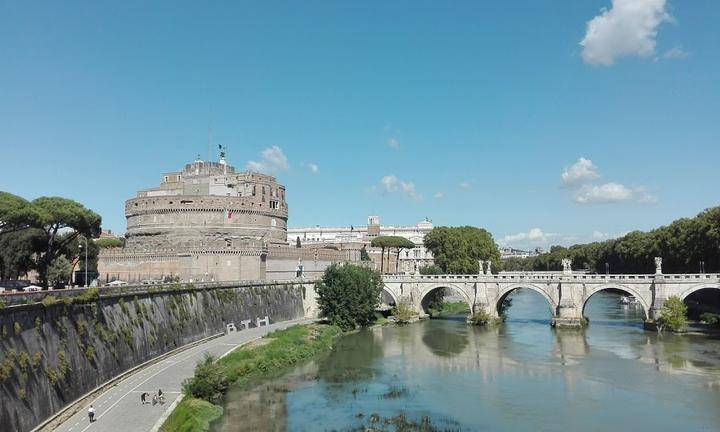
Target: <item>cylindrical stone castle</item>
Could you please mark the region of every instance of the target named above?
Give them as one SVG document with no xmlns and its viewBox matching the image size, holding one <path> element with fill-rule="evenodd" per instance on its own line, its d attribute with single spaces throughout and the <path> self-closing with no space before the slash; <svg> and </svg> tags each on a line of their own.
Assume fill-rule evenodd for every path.
<svg viewBox="0 0 720 432">
<path fill-rule="evenodd" d="M 127 248 L 134 249 L 196 248 L 200 249 L 235 248 L 254 240 L 268 244 L 282 244 L 286 242 L 288 213 L 284 186 L 277 183 L 273 176 L 252 172 L 238 173 L 221 158 L 220 162 L 206 162 L 198 160 L 186 165 L 182 171 L 163 174 L 160 187 L 138 191 L 137 197 L 127 201 L 125 207 L 127 222 Z"/>
</svg>

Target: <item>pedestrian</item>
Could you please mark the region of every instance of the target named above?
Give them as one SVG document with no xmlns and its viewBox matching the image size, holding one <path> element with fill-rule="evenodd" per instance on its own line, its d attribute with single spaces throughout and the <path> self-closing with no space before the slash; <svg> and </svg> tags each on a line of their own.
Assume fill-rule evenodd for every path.
<svg viewBox="0 0 720 432">
<path fill-rule="evenodd" d="M 153 397 L 152 402 L 152 404 L 153 406 L 157 404 L 158 402 L 158 397 L 156 393 Z"/>
<path fill-rule="evenodd" d="M 141 402 L 143 406 L 146 402 L 146 400 L 147 392 L 143 392 L 141 395 Z"/>
<path fill-rule="evenodd" d="M 90 423 L 94 422 L 95 410 L 92 404 L 89 408 L 88 411 L 88 415 Z"/>
</svg>

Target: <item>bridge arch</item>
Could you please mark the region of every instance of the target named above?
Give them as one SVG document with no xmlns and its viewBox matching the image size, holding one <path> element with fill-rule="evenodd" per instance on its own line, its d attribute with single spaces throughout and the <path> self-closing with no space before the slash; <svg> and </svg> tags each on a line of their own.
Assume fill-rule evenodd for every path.
<svg viewBox="0 0 720 432">
<path fill-rule="evenodd" d="M 437 283 L 423 289 L 420 294 L 418 304 L 421 311 L 425 312 L 425 300 L 428 295 L 432 292 L 438 289 L 448 288 L 461 295 L 464 299 L 468 306 L 471 311 L 473 310 L 473 300 L 469 296 L 465 289 L 461 287 L 454 284 L 448 283 Z"/>
<path fill-rule="evenodd" d="M 582 309 L 582 316 L 585 317 L 585 310 L 588 302 L 591 297 L 598 292 L 612 289 L 614 290 L 618 290 L 631 295 L 636 298 L 642 307 L 644 316 L 646 320 L 649 319 L 649 313 L 651 306 L 642 294 L 634 288 L 629 286 L 618 284 L 602 284 L 602 285 L 590 288 L 583 300 Z"/>
<path fill-rule="evenodd" d="M 383 285 L 383 286 L 381 294 L 381 301 L 382 299 L 382 294 L 386 294 L 390 296 L 395 305 L 399 305 L 399 300 L 397 295 L 396 294 L 391 288 L 384 284 Z"/>
<path fill-rule="evenodd" d="M 540 295 L 546 299 L 550 307 L 552 317 L 556 317 L 557 306 L 556 302 L 552 298 L 541 286 L 530 283 L 517 283 L 500 288 L 495 308 L 499 316 L 501 312 L 502 303 L 509 294 L 518 289 L 524 288 L 529 289 L 540 294 Z"/>
<path fill-rule="evenodd" d="M 687 297 L 694 293 L 703 289 L 720 289 L 720 284 L 716 283 L 706 283 L 702 284 L 695 285 L 683 291 L 679 296 L 682 301 L 685 301 Z"/>
</svg>

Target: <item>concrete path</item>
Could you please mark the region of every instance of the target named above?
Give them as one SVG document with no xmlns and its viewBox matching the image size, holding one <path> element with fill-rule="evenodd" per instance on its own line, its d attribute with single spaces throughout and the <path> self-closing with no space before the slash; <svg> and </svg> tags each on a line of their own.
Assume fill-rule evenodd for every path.
<svg viewBox="0 0 720 432">
<path fill-rule="evenodd" d="M 178 353 L 159 362 L 142 369 L 120 381 L 114 386 L 87 403 L 83 408 L 54 430 L 61 432 L 148 432 L 160 426 L 160 421 L 181 397 L 181 383 L 192 375 L 196 364 L 207 352 L 219 357 L 241 345 L 261 337 L 274 330 L 285 328 L 300 323 L 309 322 L 313 320 L 302 319 L 275 323 L 270 325 L 231 333 L 211 340 Z M 150 402 L 143 406 L 140 400 L 141 393 L 146 392 L 152 395 L 156 393 L 161 388 L 166 398 L 165 404 L 152 405 Z M 89 423 L 87 411 L 91 403 L 95 409 L 95 422 Z"/>
</svg>

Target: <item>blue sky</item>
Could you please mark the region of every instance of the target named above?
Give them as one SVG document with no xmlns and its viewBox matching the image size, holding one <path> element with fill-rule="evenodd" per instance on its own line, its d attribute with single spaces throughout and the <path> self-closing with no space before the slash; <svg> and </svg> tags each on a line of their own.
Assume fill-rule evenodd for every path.
<svg viewBox="0 0 720 432">
<path fill-rule="evenodd" d="M 291 226 L 365 224 L 367 214 L 379 215 L 383 224 L 413 224 L 427 217 L 437 225 L 473 225 L 487 228 L 499 243 L 522 247 L 591 241 L 637 229 L 649 229 L 719 204 L 720 118 L 720 1 L 628 0 L 528 1 L 506 2 L 327 2 L 155 2 L 4 2 L 0 4 L 0 189 L 29 198 L 55 194 L 78 200 L 102 215 L 105 227 L 124 232 L 123 205 L 137 190 L 158 185 L 161 173 L 178 169 L 200 154 L 207 159 L 208 143 L 227 145 L 229 161 L 239 169 L 251 166 L 272 172 L 287 187 Z"/>
</svg>

